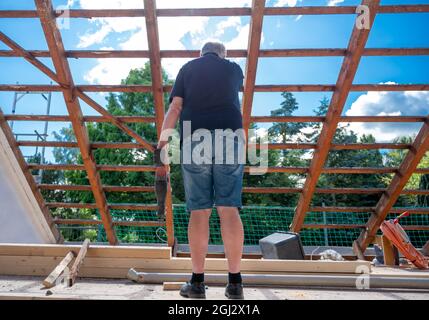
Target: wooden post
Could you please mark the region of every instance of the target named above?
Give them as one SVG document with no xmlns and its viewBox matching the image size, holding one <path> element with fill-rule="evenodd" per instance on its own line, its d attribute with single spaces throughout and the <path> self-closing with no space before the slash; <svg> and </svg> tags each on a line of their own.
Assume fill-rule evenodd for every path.
<svg viewBox="0 0 429 320">
<path fill-rule="evenodd" d="M 49 275 L 43 282 L 43 284 L 46 288 L 50 288 L 55 286 L 57 280 L 60 276 L 65 270 L 74 258 L 74 254 L 71 250 L 64 258 Z"/>
<path fill-rule="evenodd" d="M 399 254 L 397 249 L 391 242 L 388 238 L 383 235 L 381 239 L 382 239 L 382 246 L 383 250 L 384 264 L 387 266 L 398 266 L 399 264 Z"/>
<path fill-rule="evenodd" d="M 71 269 L 68 284 L 70 288 L 75 282 L 80 268 L 83 263 L 86 254 L 89 246 L 90 241 L 89 239 L 85 239 L 80 250 L 76 259 Z"/>
<path fill-rule="evenodd" d="M 429 239 L 425 245 L 424 245 L 422 249 L 422 253 L 426 256 L 429 256 Z"/>
<path fill-rule="evenodd" d="M 154 102 L 157 133 L 158 141 L 161 136 L 162 125 L 164 120 L 165 111 L 164 96 L 162 72 L 158 27 L 157 16 L 157 12 L 155 0 L 144 0 L 145 15 L 149 52 L 152 82 L 152 89 Z M 165 209 L 166 213 L 166 221 L 167 243 L 170 247 L 173 247 L 175 243 L 174 234 L 174 223 L 172 199 L 172 190 L 170 181 L 168 181 Z"/>
<path fill-rule="evenodd" d="M 364 253 L 360 247 L 359 246 L 359 245 L 357 241 L 354 241 L 353 244 L 353 250 L 354 252 L 357 256 L 359 260 L 366 260 L 365 257 Z"/>
<path fill-rule="evenodd" d="M 249 31 L 249 36 L 247 52 L 247 58 L 243 94 L 242 102 L 243 126 L 247 138 L 248 135 L 248 130 L 250 126 L 252 107 L 254 94 L 257 69 L 259 56 L 263 22 L 265 5 L 266 0 L 252 0 L 252 10 Z"/>
</svg>

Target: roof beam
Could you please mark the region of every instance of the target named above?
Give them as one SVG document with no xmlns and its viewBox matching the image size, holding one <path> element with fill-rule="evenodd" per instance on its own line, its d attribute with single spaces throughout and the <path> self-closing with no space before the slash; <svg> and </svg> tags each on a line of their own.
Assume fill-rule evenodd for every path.
<svg viewBox="0 0 429 320">
<path fill-rule="evenodd" d="M 62 38 L 56 23 L 54 11 L 50 0 L 35 0 L 35 2 L 47 43 L 52 56 L 52 60 L 55 68 L 59 83 L 64 88 L 63 95 L 68 112 L 71 120 L 74 133 L 76 138 L 91 187 L 106 233 L 109 243 L 113 245 L 119 244 L 115 233 L 105 194 L 102 188 L 101 180 L 97 170 L 95 160 L 90 145 L 88 133 L 87 129 L 83 121 L 83 116 L 79 101 L 75 94 L 75 89 L 70 68 L 65 53 Z"/>
<path fill-rule="evenodd" d="M 339 48 L 331 48 L 313 49 L 264 49 L 259 51 L 259 57 L 263 58 L 274 57 L 330 57 L 345 56 L 347 50 Z M 149 58 L 149 52 L 146 50 L 68 50 L 65 55 L 69 58 L 123 58 Z M 368 48 L 364 50 L 363 56 L 406 56 L 429 55 L 429 48 Z M 200 50 L 160 50 L 161 58 L 197 58 L 200 54 Z M 247 50 L 233 50 L 228 50 L 228 57 L 233 58 L 247 58 Z M 27 53 L 34 57 L 50 57 L 49 51 L 45 50 L 31 50 Z M 19 54 L 12 50 L 0 50 L 0 57 L 19 57 Z"/>
<path fill-rule="evenodd" d="M 242 103 L 243 125 L 246 135 L 248 134 L 248 130 L 250 125 L 253 101 L 258 62 L 262 30 L 265 5 L 265 0 L 253 0 L 252 3 L 251 19 L 250 23 L 246 65 L 244 84 Z"/>
<path fill-rule="evenodd" d="M 356 6 L 298 6 L 296 7 L 267 7 L 264 11 L 264 15 L 321 15 L 344 14 L 355 14 Z M 156 10 L 157 16 L 162 17 L 197 16 L 248 16 L 252 14 L 250 8 L 240 7 L 242 8 L 186 8 L 160 9 Z M 145 9 L 89 9 L 85 10 L 79 9 L 73 9 L 68 11 L 70 18 L 132 17 L 141 17 L 145 16 Z M 429 5 L 422 4 L 420 5 L 388 5 L 380 6 L 379 12 L 383 14 L 398 13 L 420 13 L 429 12 Z M 37 12 L 33 10 L 0 10 L 0 18 L 37 18 Z M 59 17 L 63 12 L 54 12 L 55 17 Z"/>
<path fill-rule="evenodd" d="M 335 85 L 320 85 L 314 84 L 310 85 L 292 84 L 287 85 L 254 85 L 254 92 L 282 92 L 286 91 L 291 92 L 335 92 Z M 350 91 L 355 92 L 382 91 L 392 92 L 395 91 L 429 91 L 429 84 L 355 84 L 357 85 L 352 85 Z M 75 88 L 83 92 L 133 92 L 150 93 L 152 89 L 152 86 L 144 85 L 75 85 Z M 0 91 L 43 92 L 59 92 L 65 90 L 61 86 L 55 85 L 38 85 L 16 84 L 0 84 Z M 172 87 L 171 85 L 163 85 L 163 91 L 167 92 L 171 91 Z M 243 92 L 243 87 L 239 89 Z"/>
<path fill-rule="evenodd" d="M 113 124 L 125 132 L 133 138 L 145 148 L 153 153 L 154 149 L 153 146 L 134 131 L 130 128 L 118 118 L 109 113 L 106 109 L 101 106 L 78 88 L 74 87 L 75 89 L 74 94 L 80 98 L 90 106 L 98 112 L 106 119 Z M 0 40 L 2 41 L 16 52 L 20 56 L 26 60 L 44 73 L 54 81 L 60 83 L 60 82 L 57 76 L 53 71 L 30 54 L 24 49 L 11 39 L 4 34 L 5 33 L 0 32 Z M 68 63 L 67 59 L 65 59 L 65 63 L 69 64 Z"/>
<path fill-rule="evenodd" d="M 395 123 L 406 123 L 425 122 L 426 116 L 340 116 L 340 122 L 349 123 L 353 122 L 378 123 L 386 122 Z M 309 123 L 318 122 L 325 122 L 325 116 L 251 116 L 251 122 L 267 123 L 278 122 L 276 123 L 291 122 L 311 122 Z M 66 115 L 19 114 L 4 114 L 7 121 L 45 121 L 66 122 L 70 121 L 70 117 Z M 155 117 L 142 116 L 116 116 L 114 117 L 125 123 L 155 123 Z M 83 120 L 86 122 L 111 122 L 108 118 L 101 116 L 84 116 Z"/>
<path fill-rule="evenodd" d="M 370 218 L 366 225 L 366 229 L 361 234 L 357 240 L 357 245 L 364 251 L 373 240 L 380 226 L 398 199 L 400 195 L 404 193 L 404 188 L 411 176 L 415 171 L 421 160 L 429 149 L 429 116 L 419 132 L 411 148 L 403 160 L 398 170 L 387 189 L 383 194 L 376 206 L 374 214 Z"/>
<path fill-rule="evenodd" d="M 304 224 L 305 216 L 309 208 L 317 183 L 330 150 L 332 142 L 345 104 L 348 96 L 366 44 L 368 39 L 370 30 L 372 28 L 379 5 L 380 0 L 363 0 L 362 5 L 368 6 L 370 10 L 370 29 L 363 28 L 359 29 L 354 25 L 350 41 L 347 49 L 348 53 L 344 59 L 333 95 L 326 116 L 317 144 L 306 180 L 304 184 L 303 191 L 299 198 L 291 227 L 294 232 L 299 232 Z"/>
<path fill-rule="evenodd" d="M 153 98 L 154 102 L 155 116 L 158 141 L 160 138 L 165 114 L 164 93 L 161 60 L 160 51 L 159 36 L 156 5 L 155 0 L 144 0 L 145 16 L 149 54 L 151 73 Z M 172 196 L 171 184 L 168 180 L 167 192 L 165 201 L 167 241 L 168 245 L 172 247 L 174 246 L 174 232 L 173 219 Z"/>
<path fill-rule="evenodd" d="M 26 51 L 20 46 L 15 42 L 4 34 L 4 33 L 0 31 L 0 40 L 9 47 L 11 48 L 16 55 L 22 57 L 26 60 L 44 73 L 55 82 L 59 82 L 57 78 L 57 76 L 54 71 L 53 71 L 38 60 L 30 53 Z"/>
</svg>

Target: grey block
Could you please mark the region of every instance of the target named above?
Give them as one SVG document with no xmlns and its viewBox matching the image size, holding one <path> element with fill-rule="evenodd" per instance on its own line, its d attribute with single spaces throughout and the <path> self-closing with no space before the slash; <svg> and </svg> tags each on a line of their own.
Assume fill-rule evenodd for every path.
<svg viewBox="0 0 429 320">
<path fill-rule="evenodd" d="M 277 232 L 259 240 L 259 243 L 263 257 L 263 258 L 268 259 L 298 260 L 305 260 L 305 255 L 304 250 L 299 235 L 295 233 L 289 232 Z"/>
</svg>

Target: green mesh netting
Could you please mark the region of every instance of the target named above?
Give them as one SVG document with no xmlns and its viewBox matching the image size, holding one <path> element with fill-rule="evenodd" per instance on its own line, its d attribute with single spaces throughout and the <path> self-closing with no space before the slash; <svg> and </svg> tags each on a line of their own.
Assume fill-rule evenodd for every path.
<svg viewBox="0 0 429 320">
<path fill-rule="evenodd" d="M 276 207 L 244 207 L 241 212 L 241 216 L 245 232 L 245 245 L 258 245 L 260 239 L 276 231 L 287 231 L 294 215 L 294 208 Z M 361 229 L 303 229 L 300 234 L 304 246 L 351 246 L 354 240 L 359 236 Z M 115 230 L 121 243 L 162 243 L 167 241 L 165 227 L 138 227 L 116 226 Z M 371 213 L 317 212 L 307 213 L 305 224 L 347 224 L 365 225 Z M 61 226 L 60 228 L 67 241 L 81 241 L 88 236 L 92 241 L 102 242 L 106 241 L 103 225 L 86 227 L 78 226 Z M 188 243 L 187 230 L 189 215 L 186 211 L 184 205 L 174 205 L 174 228 L 175 236 L 180 244 Z M 113 221 L 157 221 L 156 211 L 131 211 L 111 210 Z M 214 208 L 210 221 L 210 244 L 222 244 L 219 219 Z M 419 214 L 414 214 L 401 220 L 401 225 L 429 226 L 429 215 Z M 406 231 L 415 247 L 421 247 L 429 240 L 429 231 L 420 231 Z M 389 220 L 398 215 L 388 215 Z"/>
</svg>

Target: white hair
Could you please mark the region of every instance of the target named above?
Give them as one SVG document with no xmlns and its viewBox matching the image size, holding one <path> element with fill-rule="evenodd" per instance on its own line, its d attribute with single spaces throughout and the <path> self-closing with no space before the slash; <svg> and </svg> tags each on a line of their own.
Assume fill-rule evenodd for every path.
<svg viewBox="0 0 429 320">
<path fill-rule="evenodd" d="M 226 56 L 226 49 L 224 45 L 222 43 L 218 42 L 208 42 L 206 43 L 205 43 L 201 50 L 201 55 L 204 55 L 208 53 L 213 53 L 217 54 L 220 58 L 225 58 Z"/>
</svg>

